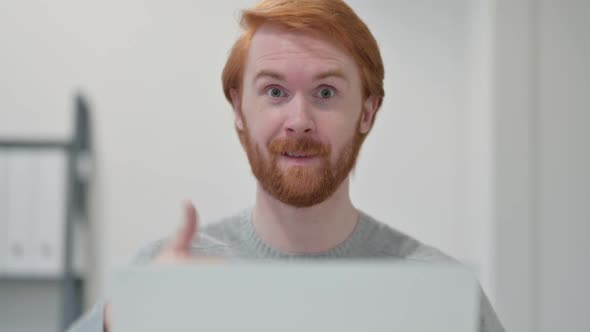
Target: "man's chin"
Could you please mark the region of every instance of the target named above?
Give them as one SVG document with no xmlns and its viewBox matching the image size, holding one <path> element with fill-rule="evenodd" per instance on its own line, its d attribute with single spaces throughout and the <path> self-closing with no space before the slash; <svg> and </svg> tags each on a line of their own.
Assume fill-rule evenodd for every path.
<svg viewBox="0 0 590 332">
<path fill-rule="evenodd" d="M 289 206 L 297 208 L 307 208 L 321 203 L 327 199 L 327 197 L 320 197 L 322 198 L 316 196 L 312 193 L 307 191 L 308 192 L 301 192 L 293 193 L 293 192 L 288 195 L 276 196 L 272 196 L 276 199 Z"/>
<path fill-rule="evenodd" d="M 307 190 L 311 190 L 314 188 L 321 186 L 321 183 L 325 182 L 323 178 L 321 170 L 317 167 L 311 166 L 291 166 L 287 168 L 282 170 L 280 178 L 283 183 L 284 187 L 289 188 L 295 188 L 299 187 L 303 188 L 307 188 Z"/>
<path fill-rule="evenodd" d="M 299 176 L 286 176 L 282 178 L 281 186 L 283 190 L 280 190 L 274 197 L 286 204 L 297 207 L 309 207 L 320 203 L 327 199 L 333 190 L 328 189 L 332 186 L 324 182 L 321 177 L 317 175 L 309 175 L 302 178 Z M 326 192 L 327 189 L 330 192 Z"/>
</svg>

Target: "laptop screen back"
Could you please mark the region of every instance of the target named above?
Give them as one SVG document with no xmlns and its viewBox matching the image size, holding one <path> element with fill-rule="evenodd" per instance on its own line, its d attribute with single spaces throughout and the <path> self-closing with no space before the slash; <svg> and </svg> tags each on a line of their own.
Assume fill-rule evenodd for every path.
<svg viewBox="0 0 590 332">
<path fill-rule="evenodd" d="M 118 271 L 113 279 L 112 290 L 112 332 L 140 331 L 144 332 L 179 331 L 222 332 L 324 332 L 328 331 L 349 332 L 369 331 L 373 332 L 392 331 L 433 332 L 447 331 L 460 332 L 475 332 L 478 312 L 478 286 L 470 273 L 458 267 L 422 264 L 349 262 L 345 263 L 267 263 L 202 265 L 175 267 L 131 267 Z"/>
</svg>

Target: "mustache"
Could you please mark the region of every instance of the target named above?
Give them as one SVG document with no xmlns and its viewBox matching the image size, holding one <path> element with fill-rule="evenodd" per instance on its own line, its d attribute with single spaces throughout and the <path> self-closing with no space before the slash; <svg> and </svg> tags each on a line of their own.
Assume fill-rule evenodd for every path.
<svg viewBox="0 0 590 332">
<path fill-rule="evenodd" d="M 330 148 L 329 146 L 309 137 L 302 138 L 295 139 L 291 138 L 279 138 L 272 140 L 268 147 L 270 152 L 275 155 L 282 154 L 289 152 L 297 152 L 306 154 L 311 155 L 328 156 L 330 152 Z"/>
</svg>

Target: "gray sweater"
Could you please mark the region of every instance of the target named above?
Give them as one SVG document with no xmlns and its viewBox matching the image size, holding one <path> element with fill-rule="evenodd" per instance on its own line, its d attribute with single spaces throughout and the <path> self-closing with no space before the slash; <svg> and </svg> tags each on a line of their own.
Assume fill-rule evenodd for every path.
<svg viewBox="0 0 590 332">
<path fill-rule="evenodd" d="M 259 238 L 251 221 L 251 215 L 252 209 L 246 209 L 240 213 L 203 227 L 200 232 L 205 236 L 204 241 L 194 244 L 193 248 L 194 252 L 225 256 L 229 258 L 246 259 L 261 259 L 300 260 L 323 259 L 392 259 L 408 261 L 431 262 L 456 262 L 434 248 L 427 246 L 412 238 L 395 230 L 360 211 L 360 219 L 352 234 L 343 242 L 337 246 L 325 252 L 310 254 L 297 254 L 281 252 L 269 246 Z M 101 300 L 87 313 L 70 327 L 69 332 L 103 332 L 103 309 L 105 301 Z M 479 332 L 501 332 L 505 331 L 497 317 L 488 299 L 481 291 Z M 136 257 L 134 264 L 148 264 L 159 252 L 166 239 L 151 244 L 142 249 Z M 220 240 L 224 245 L 206 239 L 209 237 Z"/>
</svg>

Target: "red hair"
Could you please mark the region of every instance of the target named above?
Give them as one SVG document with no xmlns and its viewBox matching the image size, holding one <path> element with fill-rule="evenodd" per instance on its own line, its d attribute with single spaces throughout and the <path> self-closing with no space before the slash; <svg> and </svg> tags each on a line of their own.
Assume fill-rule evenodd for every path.
<svg viewBox="0 0 590 332">
<path fill-rule="evenodd" d="M 231 103 L 230 89 L 241 91 L 244 69 L 251 40 L 256 31 L 262 24 L 269 23 L 281 25 L 291 29 L 307 31 L 311 33 L 322 35 L 334 40 L 352 56 L 360 69 L 364 97 L 374 96 L 378 97 L 378 106 L 381 105 L 384 95 L 383 83 L 384 77 L 384 67 L 377 42 L 366 25 L 343 0 L 262 0 L 250 9 L 242 11 L 240 23 L 244 31 L 234 45 L 231 51 L 222 74 L 222 80 L 225 97 Z"/>
</svg>

